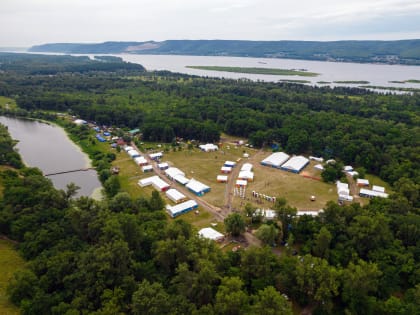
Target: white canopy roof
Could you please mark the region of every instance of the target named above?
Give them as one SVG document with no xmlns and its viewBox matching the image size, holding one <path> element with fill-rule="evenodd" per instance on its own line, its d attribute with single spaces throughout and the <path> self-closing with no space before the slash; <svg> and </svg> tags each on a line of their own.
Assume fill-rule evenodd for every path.
<svg viewBox="0 0 420 315">
<path fill-rule="evenodd" d="M 238 176 L 239 179 L 243 179 L 250 180 L 252 181 L 254 177 L 254 173 L 250 171 L 240 171 L 239 175 Z"/>
<path fill-rule="evenodd" d="M 196 201 L 192 200 L 188 200 L 188 201 L 178 204 L 174 206 L 166 205 L 166 208 L 169 214 L 173 217 L 177 216 L 180 213 L 188 209 L 192 209 L 197 207 L 198 205 Z"/>
<path fill-rule="evenodd" d="M 173 178 L 174 178 L 178 175 L 186 176 L 184 175 L 186 174 L 179 169 L 174 167 L 169 167 L 166 171 L 165 169 L 165 173 L 168 177 Z"/>
<path fill-rule="evenodd" d="M 372 187 L 373 192 L 374 191 L 380 192 L 384 193 L 385 191 L 385 187 L 374 185 Z"/>
<path fill-rule="evenodd" d="M 209 228 L 204 228 L 199 231 L 198 233 L 201 237 L 213 240 L 219 240 L 223 238 L 225 236 L 212 228 L 208 227 Z"/>
<path fill-rule="evenodd" d="M 283 152 L 276 152 L 267 157 L 262 161 L 260 162 L 263 164 L 270 165 L 274 167 L 279 167 L 285 162 L 289 159 L 290 156 Z"/>
<path fill-rule="evenodd" d="M 177 202 L 186 198 L 186 196 L 177 190 L 172 188 L 166 191 L 166 196 L 170 199 L 175 202 Z"/>
<path fill-rule="evenodd" d="M 194 179 L 191 179 L 186 185 L 186 187 L 197 193 L 199 193 L 209 189 L 210 187 Z"/>
<path fill-rule="evenodd" d="M 294 156 L 281 166 L 282 168 L 297 172 L 298 172 L 304 168 L 309 161 L 306 157 L 300 156 Z"/>
<path fill-rule="evenodd" d="M 241 167 L 241 171 L 252 171 L 253 167 L 254 166 L 250 163 L 246 163 Z"/>
<path fill-rule="evenodd" d="M 217 181 L 227 181 L 228 180 L 228 176 L 226 175 L 218 175 L 217 177 Z"/>
</svg>

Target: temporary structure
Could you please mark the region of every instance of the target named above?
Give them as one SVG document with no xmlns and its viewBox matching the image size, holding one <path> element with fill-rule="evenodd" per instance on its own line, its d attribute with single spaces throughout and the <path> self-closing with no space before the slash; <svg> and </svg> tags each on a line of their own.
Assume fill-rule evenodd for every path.
<svg viewBox="0 0 420 315">
<path fill-rule="evenodd" d="M 166 205 L 166 209 L 169 215 L 173 218 L 197 208 L 198 206 L 197 202 L 193 200 L 188 200 L 188 201 L 178 204 L 174 206 Z"/>
<path fill-rule="evenodd" d="M 214 240 L 215 241 L 219 241 L 223 240 L 224 236 L 224 235 L 217 231 L 212 228 L 208 227 L 209 228 L 204 228 L 199 231 L 198 234 L 202 237 L 208 239 Z"/>
<path fill-rule="evenodd" d="M 263 160 L 261 162 L 262 165 L 276 168 L 280 168 L 280 166 L 288 160 L 290 156 L 283 152 L 276 152 L 267 157 Z"/>
<path fill-rule="evenodd" d="M 194 193 L 199 196 L 201 196 L 210 191 L 210 187 L 200 182 L 193 179 L 191 179 L 186 185 L 187 188 Z"/>
<path fill-rule="evenodd" d="M 303 168 L 305 168 L 309 161 L 306 157 L 300 156 L 294 156 L 281 166 L 281 169 L 295 173 L 299 173 Z"/>
<path fill-rule="evenodd" d="M 226 183 L 228 180 L 228 176 L 224 175 L 218 175 L 217 178 L 217 182 L 222 183 Z"/>
<path fill-rule="evenodd" d="M 165 182 L 157 176 L 153 176 L 143 179 L 139 180 L 138 183 L 139 186 L 143 187 L 151 185 L 157 190 L 160 191 L 165 191 L 171 187 Z"/>
<path fill-rule="evenodd" d="M 184 201 L 186 198 L 186 196 L 178 191 L 178 190 L 172 188 L 168 190 L 167 189 L 166 193 L 165 193 L 168 198 L 174 202 L 177 203 Z"/>
</svg>

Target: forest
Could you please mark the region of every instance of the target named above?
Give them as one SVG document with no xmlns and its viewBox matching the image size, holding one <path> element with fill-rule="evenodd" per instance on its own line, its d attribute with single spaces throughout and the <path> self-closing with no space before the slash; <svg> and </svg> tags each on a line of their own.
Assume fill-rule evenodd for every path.
<svg viewBox="0 0 420 315">
<path fill-rule="evenodd" d="M 2 109 L 0 114 L 30 116 L 40 111 L 64 111 L 101 124 L 130 128 L 139 127 L 145 140 L 170 142 L 177 138 L 217 141 L 223 133 L 246 137 L 257 147 L 277 144 L 287 152 L 332 157 L 378 175 L 392 184 L 395 192 L 389 199 L 373 199 L 366 207 L 355 204 L 343 206 L 330 202 L 318 217 L 305 216 L 297 217 L 296 210 L 280 198 L 275 206 L 279 220 L 271 224 L 282 233 L 281 241 L 288 242 L 279 256 L 269 246 L 224 252 L 215 243 L 198 237 L 196 229 L 181 220 L 168 221 L 160 195 L 154 192 L 150 198 L 131 199 L 126 192 L 116 192 L 99 202 L 85 197 L 73 199 L 77 187 L 69 185 L 66 190 L 56 190 L 38 169 L 24 167 L 13 150 L 15 143 L 4 128 L 0 128 L 0 164 L 14 167 L 1 172 L 0 182 L 3 188 L 0 200 L 0 233 L 18 242 L 18 250 L 28 262 L 28 268 L 16 274 L 8 289 L 11 300 L 27 314 L 293 314 L 292 304 L 318 314 L 419 314 L 420 306 L 420 168 L 419 95 L 382 95 L 351 88 L 316 88 L 294 84 L 257 82 L 201 78 L 163 72 L 146 73 L 142 68 L 113 59 L 100 61 L 109 65 L 97 67 L 97 61 L 62 56 L 22 58 L 0 54 L 0 95 L 15 99 L 20 109 L 14 110 Z"/>
<path fill-rule="evenodd" d="M 125 53 L 148 54 L 192 55 L 211 56 L 231 56 L 299 59 L 310 60 L 331 60 L 351 62 L 390 63 L 420 65 L 420 42 L 417 38 L 412 40 L 376 41 L 369 40 L 333 41 L 258 41 L 236 40 L 176 40 L 137 42 L 110 42 L 86 44 L 70 43 L 53 43 L 34 46 L 28 50 L 32 52 L 79 53 L 112 54 Z"/>
</svg>

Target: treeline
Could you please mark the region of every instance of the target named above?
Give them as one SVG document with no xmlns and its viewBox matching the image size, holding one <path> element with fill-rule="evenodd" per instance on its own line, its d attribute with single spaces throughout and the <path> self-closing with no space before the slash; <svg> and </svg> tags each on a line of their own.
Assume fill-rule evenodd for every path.
<svg viewBox="0 0 420 315">
<path fill-rule="evenodd" d="M 14 148 L 17 142 L 11 138 L 6 126 L 5 126 L 0 123 L 0 165 L 7 165 L 15 168 L 19 168 L 23 167 L 23 163 L 19 154 L 15 150 Z"/>
<path fill-rule="evenodd" d="M 293 314 L 289 300 L 318 314 L 418 314 L 420 289 L 420 212 L 398 195 L 388 200 L 374 200 L 366 207 L 355 205 L 341 207 L 333 203 L 328 204 L 319 217 L 296 217 L 296 210 L 286 205 L 277 208 L 288 243 L 279 257 L 268 247 L 222 252 L 213 242 L 198 237 L 196 230 L 182 220 L 168 222 L 159 193 L 155 191 L 149 199 L 141 198 L 133 200 L 124 192 L 100 202 L 84 197 L 74 200 L 75 187 L 70 184 L 66 190 L 55 190 L 50 181 L 36 169 L 25 168 L 19 171 L 8 170 L 1 173 L 1 181 L 4 187 L 0 205 L 0 233 L 18 241 L 18 249 L 29 262 L 26 269 L 17 273 L 8 288 L 11 301 L 21 308 L 23 314 L 155 314 Z M 299 249 L 295 257 L 293 248 Z"/>
<path fill-rule="evenodd" d="M 412 40 L 386 41 L 331 41 L 327 42 L 311 41 L 254 41 L 232 40 L 168 40 L 160 42 L 151 41 L 147 42 L 108 42 L 92 44 L 64 43 L 53 43 L 30 47 L 30 51 L 39 52 L 82 53 L 103 53 L 107 54 L 116 53 L 161 54 L 182 55 L 223 56 L 261 57 L 318 60 L 330 60 L 334 59 L 339 61 L 411 64 L 420 65 L 420 40 L 414 39 Z"/>
</svg>

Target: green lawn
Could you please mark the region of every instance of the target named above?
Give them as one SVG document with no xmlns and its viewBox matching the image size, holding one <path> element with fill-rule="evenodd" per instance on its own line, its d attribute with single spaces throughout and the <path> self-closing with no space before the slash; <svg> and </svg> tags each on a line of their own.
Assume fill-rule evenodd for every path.
<svg viewBox="0 0 420 315">
<path fill-rule="evenodd" d="M 6 97 L 0 96 L 0 108 L 5 109 L 16 109 L 17 107 L 15 100 Z"/>
<path fill-rule="evenodd" d="M 24 268 L 25 261 L 19 256 L 18 252 L 14 248 L 13 243 L 7 240 L 0 239 L 0 300 L 0 314 L 9 315 L 20 314 L 19 309 L 11 303 L 6 295 L 6 289 L 9 282 L 15 272 L 20 269 Z"/>
<path fill-rule="evenodd" d="M 259 74 L 272 75 L 281 75 L 312 77 L 320 75 L 317 73 L 298 70 L 281 69 L 273 68 L 249 67 L 233 67 L 211 66 L 187 66 L 187 68 L 202 70 L 217 71 L 231 72 L 238 73 Z"/>
</svg>

